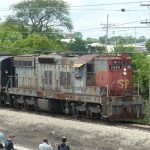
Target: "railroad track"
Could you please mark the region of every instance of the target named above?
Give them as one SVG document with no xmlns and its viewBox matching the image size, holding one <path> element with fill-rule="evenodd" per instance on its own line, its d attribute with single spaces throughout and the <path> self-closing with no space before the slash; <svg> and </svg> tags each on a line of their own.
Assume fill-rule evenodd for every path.
<svg viewBox="0 0 150 150">
<path fill-rule="evenodd" d="M 147 125 L 140 124 L 133 122 L 110 122 L 106 120 L 102 120 L 101 118 L 101 120 L 91 119 L 84 118 L 71 116 L 62 114 L 58 114 L 57 112 L 57 114 L 44 112 L 42 111 L 31 111 L 22 109 L 20 110 L 15 108 L 1 107 L 0 108 L 0 109 L 5 110 L 13 111 L 18 112 L 18 111 L 23 112 L 27 112 L 29 114 L 34 114 L 44 116 L 48 116 L 58 118 L 62 117 L 60 118 L 66 120 L 71 120 L 81 122 L 92 123 L 96 124 L 109 126 L 123 128 L 132 129 L 136 129 L 145 131 L 149 131 L 150 133 L 150 125 L 146 124 Z"/>
</svg>

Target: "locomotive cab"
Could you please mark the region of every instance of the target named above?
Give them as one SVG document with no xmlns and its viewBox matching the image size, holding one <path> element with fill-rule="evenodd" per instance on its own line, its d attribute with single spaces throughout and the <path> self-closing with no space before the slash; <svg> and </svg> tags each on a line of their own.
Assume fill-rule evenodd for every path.
<svg viewBox="0 0 150 150">
<path fill-rule="evenodd" d="M 109 74 L 109 96 L 110 100 L 109 103 L 111 106 L 110 116 L 110 120 L 117 120 L 132 121 L 133 119 L 143 117 L 142 106 L 143 104 L 141 96 L 139 94 L 139 89 L 137 89 L 136 93 L 134 90 L 133 92 L 132 73 L 132 69 L 131 64 L 132 62 L 130 57 L 124 54 L 123 54 L 119 57 L 113 57 L 109 59 L 108 58 Z M 135 102 L 134 96 L 136 96 L 136 100 Z"/>
<path fill-rule="evenodd" d="M 123 55 L 120 57 L 112 58 L 108 60 L 109 70 L 110 77 L 109 78 L 109 84 L 110 92 L 110 96 L 132 96 L 132 77 L 131 62 L 131 58 Z"/>
</svg>

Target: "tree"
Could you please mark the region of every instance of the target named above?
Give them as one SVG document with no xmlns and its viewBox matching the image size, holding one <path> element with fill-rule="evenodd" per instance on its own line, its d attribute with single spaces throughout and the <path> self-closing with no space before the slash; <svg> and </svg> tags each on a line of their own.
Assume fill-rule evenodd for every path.
<svg viewBox="0 0 150 150">
<path fill-rule="evenodd" d="M 133 38 L 135 37 L 129 36 L 124 36 L 126 37 L 118 36 L 115 36 L 111 37 L 107 39 L 107 43 L 113 45 L 111 44 L 116 45 L 122 45 L 135 44 L 135 42 L 145 42 L 146 40 L 147 39 L 143 36 L 142 36 L 137 39 Z M 106 38 L 106 36 L 101 36 L 103 37 L 99 37 L 99 41 L 103 44 L 105 44 Z"/>
<path fill-rule="evenodd" d="M 115 36 L 110 38 L 111 43 L 118 45 L 124 45 L 131 44 L 135 43 L 135 38 L 134 38 L 131 36 L 121 37 L 123 36 Z"/>
<path fill-rule="evenodd" d="M 146 43 L 146 47 L 149 53 L 150 51 L 150 38 Z"/>
<path fill-rule="evenodd" d="M 0 28 L 3 28 L 1 29 L 6 28 L 10 31 L 19 32 L 20 32 L 20 35 L 21 33 L 23 37 L 24 37 L 28 36 L 29 32 L 27 27 L 21 24 L 20 24 L 15 20 L 13 19 L 15 18 L 7 17 L 6 20 L 6 22 L 5 20 L 2 24 L 1 22 Z"/>
<path fill-rule="evenodd" d="M 75 38 L 79 38 L 82 39 L 83 37 L 83 36 L 81 32 L 75 32 L 74 34 Z"/>
<path fill-rule="evenodd" d="M 1 25 L 0 23 L 0 34 L 1 32 L 0 37 L 0 53 L 6 53 L 4 54 L 9 53 L 10 53 L 10 46 L 13 45 L 11 44 L 17 40 L 22 39 L 23 39 L 23 36 L 17 29 L 10 26 L 8 26 L 2 23 Z"/>
<path fill-rule="evenodd" d="M 134 82 L 139 83 L 141 90 L 142 93 L 145 98 L 148 98 L 149 84 L 148 86 L 149 82 L 149 68 L 148 70 L 150 63 L 149 64 L 150 60 L 147 56 L 146 54 L 141 53 L 137 53 L 133 55 L 132 56 L 133 64 Z"/>
<path fill-rule="evenodd" d="M 126 47 L 128 46 L 118 45 L 114 47 L 114 52 L 117 53 L 132 53 L 136 52 L 134 47 L 130 46 Z"/>
<path fill-rule="evenodd" d="M 31 33 L 36 32 L 45 32 L 49 31 L 52 27 L 57 26 L 65 27 L 70 30 L 73 28 L 71 19 L 69 17 L 69 13 L 68 8 L 69 10 L 69 5 L 65 2 L 61 0 L 33 0 L 31 1 L 22 1 L 12 6 L 12 8 L 14 11 L 14 15 L 7 18 L 7 22 L 15 22 L 19 25 L 24 26 L 22 27 L 27 27 L 30 29 Z"/>
<path fill-rule="evenodd" d="M 106 44 L 106 38 L 108 37 L 104 36 L 100 36 L 102 37 L 99 37 L 99 42 L 102 44 Z"/>
<path fill-rule="evenodd" d="M 34 34 L 32 35 L 30 35 L 26 38 L 19 40 L 15 41 L 11 46 L 11 53 L 16 54 L 27 54 L 40 53 L 44 54 L 45 53 L 57 52 L 64 51 L 65 50 L 62 44 L 57 41 L 53 40 L 49 40 L 47 36 L 40 35 Z"/>
<path fill-rule="evenodd" d="M 137 42 L 146 42 L 146 37 L 144 36 L 140 36 L 137 40 Z"/>
<path fill-rule="evenodd" d="M 72 41 L 69 45 L 69 47 L 70 51 L 75 52 L 83 52 L 87 51 L 86 46 L 86 42 L 80 38 L 75 38 L 75 41 Z"/>
<path fill-rule="evenodd" d="M 95 43 L 99 42 L 98 39 L 94 38 L 87 37 L 86 41 L 88 44 Z"/>
<path fill-rule="evenodd" d="M 0 33 L 0 39 L 2 42 L 7 41 L 14 42 L 16 40 L 24 38 L 23 37 L 21 33 L 15 28 L 10 26 L 4 25 L 6 24 L 1 24 L 0 27 L 0 31 L 1 35 Z"/>
</svg>

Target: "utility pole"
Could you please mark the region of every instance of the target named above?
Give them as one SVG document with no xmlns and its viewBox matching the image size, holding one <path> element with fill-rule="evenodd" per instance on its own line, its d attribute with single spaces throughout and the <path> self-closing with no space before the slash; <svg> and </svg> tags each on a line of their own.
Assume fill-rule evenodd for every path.
<svg viewBox="0 0 150 150">
<path fill-rule="evenodd" d="M 109 24 L 109 14 L 107 14 L 107 20 L 106 24 L 101 24 L 104 25 L 103 29 L 106 29 L 106 33 L 105 46 L 105 51 L 107 54 L 108 50 L 107 52 L 108 39 L 109 33 L 109 29 L 112 24 Z"/>
<path fill-rule="evenodd" d="M 136 47 L 136 27 L 135 29 L 135 49 Z"/>
<path fill-rule="evenodd" d="M 109 14 L 107 14 L 107 18 L 106 31 L 106 43 L 105 41 L 106 47 L 106 54 L 108 51 L 107 52 L 108 39 L 108 35 L 109 23 Z"/>
</svg>

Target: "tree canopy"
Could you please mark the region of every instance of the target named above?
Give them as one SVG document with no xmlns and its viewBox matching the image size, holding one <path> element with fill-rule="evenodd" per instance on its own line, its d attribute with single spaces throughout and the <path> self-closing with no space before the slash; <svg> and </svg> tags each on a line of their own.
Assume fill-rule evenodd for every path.
<svg viewBox="0 0 150 150">
<path fill-rule="evenodd" d="M 119 36 L 115 36 L 108 38 L 107 41 L 108 44 L 117 45 L 123 45 L 134 44 L 136 42 L 146 42 L 146 38 L 143 36 L 142 36 L 138 38 L 137 39 L 131 36 L 125 36 L 127 37 Z M 99 37 L 99 42 L 103 44 L 106 44 L 106 36 L 103 36 Z"/>
<path fill-rule="evenodd" d="M 82 39 L 78 37 L 76 37 L 74 42 L 73 40 L 68 46 L 69 50 L 73 52 L 86 52 L 87 51 L 86 46 L 86 42 Z"/>
<path fill-rule="evenodd" d="M 140 53 L 132 55 L 133 63 L 133 64 L 134 82 L 139 83 L 140 87 L 141 87 L 141 91 L 144 97 L 147 98 L 148 98 L 149 84 L 149 74 L 150 60 L 147 55 L 142 53 Z"/>
<path fill-rule="evenodd" d="M 12 6 L 13 11 L 14 11 L 13 15 L 8 17 L 7 20 L 8 23 L 14 23 L 14 22 L 19 25 L 24 27 L 28 27 L 28 29 L 32 32 L 30 33 L 37 32 L 46 32 L 55 27 L 64 27 L 70 30 L 73 28 L 71 19 L 69 17 L 69 13 L 68 8 L 69 10 L 69 5 L 65 2 L 61 0 L 39 0 L 25 1 L 25 0 Z"/>
<path fill-rule="evenodd" d="M 117 53 L 135 53 L 136 51 L 134 47 L 130 46 L 128 46 L 118 45 L 114 47 L 114 52 Z"/>
<path fill-rule="evenodd" d="M 49 40 L 47 36 L 40 35 L 34 34 L 33 35 L 29 35 L 27 38 L 15 41 L 11 46 L 11 53 L 18 54 L 25 54 L 29 53 L 27 54 L 40 53 L 48 53 L 56 51 L 55 52 L 65 51 L 65 49 L 63 45 L 57 41 L 53 40 Z"/>
<path fill-rule="evenodd" d="M 150 52 L 150 38 L 146 43 L 146 47 L 148 52 Z"/>
</svg>

